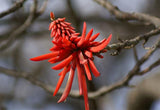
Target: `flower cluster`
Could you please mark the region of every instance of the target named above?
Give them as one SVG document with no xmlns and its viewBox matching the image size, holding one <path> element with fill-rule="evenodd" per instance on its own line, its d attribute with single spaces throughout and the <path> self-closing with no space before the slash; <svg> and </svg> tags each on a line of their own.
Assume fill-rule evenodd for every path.
<svg viewBox="0 0 160 110">
<path fill-rule="evenodd" d="M 75 70 L 76 69 L 77 69 L 79 88 L 79 94 L 84 96 L 85 106 L 85 110 L 89 110 L 88 95 L 87 91 L 86 76 L 88 80 L 92 80 L 91 71 L 95 77 L 98 77 L 100 74 L 95 65 L 93 61 L 94 59 L 94 55 L 99 56 L 97 57 L 103 58 L 103 56 L 99 53 L 102 53 L 108 51 L 104 48 L 107 46 L 111 39 L 112 35 L 110 35 L 107 39 L 103 39 L 101 42 L 94 41 L 99 35 L 99 33 L 92 35 L 93 31 L 93 29 L 91 29 L 86 35 L 86 22 L 84 22 L 83 27 L 82 35 L 80 36 L 79 37 L 79 33 L 76 33 L 73 27 L 69 23 L 65 21 L 65 18 L 58 18 L 56 21 L 53 14 L 52 11 L 50 15 L 52 21 L 49 27 L 49 30 L 51 30 L 51 37 L 53 37 L 52 44 L 53 42 L 53 47 L 49 50 L 52 52 L 36 57 L 32 58 L 29 60 L 35 61 L 39 61 L 48 59 L 48 60 L 51 64 L 55 63 L 60 62 L 60 63 L 52 67 L 52 69 L 57 70 L 63 69 L 59 74 L 60 77 L 54 92 L 53 95 L 55 96 L 57 93 L 67 73 L 69 72 L 69 77 L 66 86 L 62 95 L 58 102 L 63 102 L 67 97 L 71 89 L 72 83 L 74 78 Z"/>
<path fill-rule="evenodd" d="M 52 21 L 49 26 L 49 30 L 51 30 L 51 37 L 55 37 L 52 39 L 56 41 L 60 39 L 58 38 L 64 37 L 77 36 L 80 34 L 75 32 L 73 27 L 69 25 L 71 25 L 71 23 L 65 21 L 65 18 L 59 18 L 55 20 L 54 14 L 51 12 L 50 15 Z"/>
</svg>

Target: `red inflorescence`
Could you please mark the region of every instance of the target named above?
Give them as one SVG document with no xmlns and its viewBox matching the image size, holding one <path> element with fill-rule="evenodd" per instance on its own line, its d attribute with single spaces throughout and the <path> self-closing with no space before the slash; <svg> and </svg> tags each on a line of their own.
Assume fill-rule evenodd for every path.
<svg viewBox="0 0 160 110">
<path fill-rule="evenodd" d="M 54 37 L 53 41 L 54 39 L 56 41 L 60 39 L 58 38 L 65 37 L 76 36 L 80 34 L 75 32 L 73 27 L 69 25 L 71 25 L 71 23 L 65 21 L 65 18 L 59 18 L 55 20 L 54 14 L 51 12 L 50 16 L 52 21 L 49 26 L 49 30 L 51 30 L 51 37 Z"/>
<path fill-rule="evenodd" d="M 93 55 L 95 55 L 101 58 L 103 58 L 103 56 L 99 54 L 107 51 L 104 49 L 108 44 L 111 40 L 112 34 L 106 39 L 103 39 L 101 42 L 93 41 L 98 37 L 99 33 L 96 34 L 92 36 L 93 30 L 93 29 L 90 30 L 86 36 L 86 24 L 84 21 L 83 27 L 83 31 L 81 36 L 79 36 L 75 33 L 74 28 L 71 27 L 70 24 L 65 22 L 65 18 L 60 18 L 58 19 L 53 21 L 50 25 L 49 29 L 52 30 L 51 34 L 52 38 L 54 35 L 55 39 L 51 42 L 55 45 L 50 49 L 51 53 L 46 54 L 36 57 L 30 59 L 30 60 L 35 61 L 39 61 L 49 59 L 48 62 L 53 63 L 55 63 L 60 62 L 60 63 L 52 67 L 52 69 L 57 70 L 63 69 L 59 74 L 60 77 L 55 90 L 53 94 L 55 96 L 57 93 L 67 73 L 69 72 L 69 77 L 64 91 L 61 97 L 58 102 L 58 103 L 64 101 L 67 97 L 71 89 L 72 84 L 75 72 L 76 67 L 77 69 L 79 88 L 79 93 L 84 96 L 85 106 L 85 110 L 89 110 L 88 96 L 87 92 L 87 88 L 85 75 L 86 75 L 88 80 L 92 80 L 91 71 L 95 77 L 98 77 L 100 74 L 95 65 L 93 61 L 94 60 Z M 51 19 L 53 19 L 53 14 L 51 14 Z M 58 27 L 59 24 L 63 24 L 63 23 L 66 25 L 61 25 Z M 70 28 L 68 30 L 67 26 L 68 27 Z"/>
</svg>

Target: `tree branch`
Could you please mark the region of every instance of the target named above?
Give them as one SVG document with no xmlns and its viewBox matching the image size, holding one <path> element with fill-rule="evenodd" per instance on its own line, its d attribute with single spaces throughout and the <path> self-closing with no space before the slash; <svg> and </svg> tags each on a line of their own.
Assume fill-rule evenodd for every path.
<svg viewBox="0 0 160 110">
<path fill-rule="evenodd" d="M 19 1 L 18 1 L 11 7 L 7 10 L 0 13 L 0 18 L 1 18 L 17 10 L 22 7 L 24 3 L 26 0 L 21 0 Z"/>
<path fill-rule="evenodd" d="M 106 49 L 110 50 L 112 49 L 119 50 L 123 48 L 131 48 L 138 44 L 141 40 L 146 40 L 146 41 L 151 37 L 160 33 L 160 18 L 146 14 L 142 13 L 130 13 L 124 12 L 118 9 L 119 8 L 113 5 L 109 2 L 105 0 L 93 0 L 96 2 L 107 9 L 110 13 L 114 15 L 117 19 L 123 20 L 127 20 L 127 21 L 131 20 L 135 20 L 148 22 L 152 24 L 157 28 L 152 30 L 151 31 L 141 35 L 136 36 L 132 39 L 128 40 L 126 40 L 123 42 L 112 44 L 107 46 Z"/>
<path fill-rule="evenodd" d="M 160 27 L 155 29 L 154 29 L 147 33 L 140 35 L 137 36 L 132 39 L 128 40 L 126 40 L 122 42 L 117 43 L 108 45 L 106 48 L 106 49 L 110 50 L 115 49 L 116 50 L 124 48 L 128 49 L 133 47 L 138 44 L 141 40 L 145 40 L 149 39 L 149 38 L 154 36 L 155 35 L 159 34 L 160 32 Z"/>
<path fill-rule="evenodd" d="M 17 29 L 12 33 L 11 33 L 9 37 L 6 41 L 7 42 L 2 42 L 2 44 L 0 46 L 0 51 L 2 51 L 6 49 L 14 42 L 17 37 L 18 37 L 31 25 L 35 20 L 37 18 L 43 13 L 46 7 L 47 1 L 49 0 L 45 0 L 43 5 L 42 6 L 40 11 L 37 11 L 37 0 L 34 0 L 34 2 L 32 6 L 31 5 L 31 10 L 29 15 L 25 22 L 23 23 L 25 24 L 23 24 Z"/>
<path fill-rule="evenodd" d="M 142 13 L 137 13 L 133 12 L 135 13 L 130 13 L 124 12 L 118 9 L 119 8 L 113 5 L 109 2 L 105 0 L 93 0 L 96 2 L 101 5 L 108 10 L 111 14 L 115 15 L 116 18 L 121 20 L 125 20 L 129 21 L 130 20 L 136 20 L 148 22 L 152 24 L 156 27 L 160 27 L 160 18 L 146 14 Z"/>
</svg>

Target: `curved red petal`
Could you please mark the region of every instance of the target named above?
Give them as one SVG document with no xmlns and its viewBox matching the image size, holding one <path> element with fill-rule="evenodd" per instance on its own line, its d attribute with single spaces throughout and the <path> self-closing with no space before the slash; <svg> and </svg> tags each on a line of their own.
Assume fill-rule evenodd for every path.
<svg viewBox="0 0 160 110">
<path fill-rule="evenodd" d="M 100 74 L 95 65 L 93 61 L 89 59 L 89 65 L 91 70 L 95 77 L 101 76 L 100 75 Z"/>
<path fill-rule="evenodd" d="M 51 63 L 54 63 L 59 62 L 65 59 L 71 55 L 72 53 L 67 50 L 63 50 L 58 54 L 60 55 L 56 57 L 49 60 L 47 60 Z"/>
<path fill-rule="evenodd" d="M 54 20 L 55 18 L 54 14 L 52 13 L 54 12 L 50 12 L 50 16 L 51 20 Z"/>
<path fill-rule="evenodd" d="M 98 54 L 95 55 L 100 58 L 104 58 L 102 55 Z"/>
<path fill-rule="evenodd" d="M 102 43 L 100 45 L 96 46 L 90 48 L 90 51 L 94 52 L 98 52 L 105 48 L 109 43 L 112 37 L 112 34 L 110 34 L 110 36 L 106 39 L 108 40 L 106 40 Z"/>
<path fill-rule="evenodd" d="M 101 33 L 98 33 L 94 35 L 90 38 L 90 42 L 94 41 L 99 35 Z"/>
<path fill-rule="evenodd" d="M 61 75 L 58 82 L 54 92 L 53 95 L 54 97 L 56 95 L 62 83 L 67 72 L 69 66 L 65 66 L 67 67 L 64 67 L 63 72 L 62 70 Z"/>
<path fill-rule="evenodd" d="M 79 94 L 82 95 L 82 88 L 83 90 L 82 85 L 82 76 L 83 72 L 82 69 L 83 69 L 80 64 L 78 58 L 77 59 L 76 65 L 77 69 L 78 77 L 79 91 Z"/>
<path fill-rule="evenodd" d="M 88 80 L 92 80 L 92 76 L 91 75 L 90 70 L 87 63 L 85 64 L 84 65 L 84 66 Z"/>
<path fill-rule="evenodd" d="M 87 63 L 87 59 L 85 59 L 83 53 L 80 51 L 78 54 L 78 56 L 80 64 L 84 64 Z"/>
<path fill-rule="evenodd" d="M 88 97 L 87 87 L 86 80 L 84 72 L 82 75 L 82 81 L 83 93 L 85 105 L 85 110 L 89 110 L 89 106 Z"/>
<path fill-rule="evenodd" d="M 87 50 L 85 50 L 84 53 L 87 57 L 92 58 L 93 57 L 92 52 L 91 52 Z"/>
<path fill-rule="evenodd" d="M 58 102 L 59 103 L 64 101 L 67 97 L 71 89 L 72 84 L 74 76 L 75 69 L 76 63 L 75 65 L 75 61 L 71 62 L 73 63 L 71 68 L 70 71 L 67 84 L 66 85 L 65 89 L 61 97 Z"/>
<path fill-rule="evenodd" d="M 52 68 L 52 69 L 57 70 L 61 69 L 70 63 L 73 58 L 73 55 L 70 55 L 69 57 L 65 59 L 60 63 L 53 67 Z"/>
<path fill-rule="evenodd" d="M 68 73 L 71 67 L 71 65 L 69 65 L 67 71 Z M 63 72 L 62 70 L 58 75 L 59 76 L 61 76 Z"/>
<path fill-rule="evenodd" d="M 32 58 L 29 59 L 33 61 L 38 61 L 45 60 L 50 58 L 55 57 L 59 55 L 59 51 L 55 51 L 57 52 L 54 52 L 46 54 Z"/>
<path fill-rule="evenodd" d="M 93 29 L 91 29 L 86 36 L 85 40 L 88 41 L 90 38 L 93 32 Z"/>
<path fill-rule="evenodd" d="M 86 32 L 86 22 L 84 22 L 83 26 L 83 30 L 82 35 L 80 40 L 77 44 L 78 48 L 79 47 L 84 43 Z"/>
</svg>

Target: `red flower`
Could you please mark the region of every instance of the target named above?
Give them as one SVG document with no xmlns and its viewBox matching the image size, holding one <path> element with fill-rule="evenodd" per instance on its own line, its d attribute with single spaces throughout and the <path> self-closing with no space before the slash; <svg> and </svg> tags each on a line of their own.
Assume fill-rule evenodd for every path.
<svg viewBox="0 0 160 110">
<path fill-rule="evenodd" d="M 54 38 L 53 40 L 57 40 L 61 37 L 63 37 L 67 36 L 68 37 L 72 35 L 78 35 L 80 34 L 75 32 L 73 27 L 69 25 L 71 25 L 72 24 L 67 22 L 66 23 L 65 18 L 58 18 L 56 21 L 54 15 L 51 11 L 50 16 L 50 17 L 52 21 L 49 26 L 49 30 L 51 30 L 51 37 L 55 37 Z"/>
<path fill-rule="evenodd" d="M 106 52 L 106 50 L 104 48 L 107 46 L 111 39 L 112 35 L 110 35 L 107 39 L 103 39 L 103 40 L 99 42 L 93 41 L 98 37 L 99 33 L 96 34 L 92 36 L 93 29 L 90 30 L 86 36 L 86 23 L 84 22 L 82 35 L 79 37 L 74 35 L 66 36 L 68 35 L 58 38 L 61 40 L 56 41 L 52 41 L 54 45 L 50 50 L 51 50 L 51 53 L 46 54 L 36 57 L 30 59 L 30 60 L 35 61 L 39 61 L 49 59 L 48 62 L 53 63 L 55 63 L 60 62 L 60 63 L 52 67 L 52 69 L 57 70 L 63 69 L 59 74 L 60 77 L 55 90 L 53 94 L 55 96 L 59 89 L 64 79 L 66 74 L 69 72 L 69 76 L 68 81 L 66 85 L 65 89 L 61 97 L 58 102 L 59 103 L 65 100 L 67 97 L 71 89 L 72 84 L 75 72 L 76 67 L 77 69 L 78 77 L 79 89 L 79 93 L 84 96 L 85 106 L 85 110 L 89 110 L 88 96 L 87 92 L 87 88 L 85 75 L 86 75 L 88 80 L 92 80 L 91 71 L 95 77 L 98 77 L 100 74 L 95 65 L 93 61 L 94 60 L 93 55 L 98 55 L 96 56 L 103 57 L 99 54 L 102 52 Z"/>
</svg>

